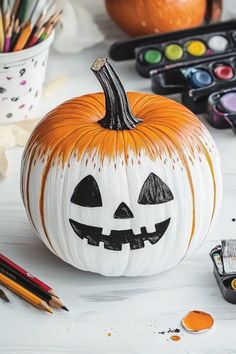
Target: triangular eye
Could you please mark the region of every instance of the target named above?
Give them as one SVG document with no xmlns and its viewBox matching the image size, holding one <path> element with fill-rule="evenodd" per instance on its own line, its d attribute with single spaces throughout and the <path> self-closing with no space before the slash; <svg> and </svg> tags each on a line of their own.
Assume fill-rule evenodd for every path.
<svg viewBox="0 0 236 354">
<path fill-rule="evenodd" d="M 162 179 L 153 173 L 150 173 L 150 174 L 143 184 L 138 200 L 138 203 L 146 205 L 147 204 L 159 204 L 168 202 L 174 199 L 173 195 L 171 191 L 167 185 L 162 181 Z"/>
<path fill-rule="evenodd" d="M 102 206 L 101 194 L 100 193 L 99 188 L 96 181 L 93 176 L 89 175 L 79 182 L 79 183 L 74 190 L 74 191 L 71 198 L 71 202 L 78 205 L 85 207 L 98 207 Z"/>
</svg>

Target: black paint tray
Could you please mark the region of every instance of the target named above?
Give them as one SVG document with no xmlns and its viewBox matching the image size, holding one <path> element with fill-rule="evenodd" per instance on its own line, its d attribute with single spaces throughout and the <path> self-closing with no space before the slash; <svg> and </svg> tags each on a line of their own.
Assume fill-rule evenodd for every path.
<svg viewBox="0 0 236 354">
<path fill-rule="evenodd" d="M 224 272 L 224 270 L 220 273 L 213 256 L 215 252 L 221 255 L 221 247 L 220 245 L 213 248 L 210 253 L 210 256 L 212 260 L 213 264 L 213 272 L 221 292 L 226 301 L 230 302 L 231 303 L 236 304 L 236 291 L 231 288 L 231 282 L 235 277 L 236 279 L 236 274 L 229 274 Z"/>
</svg>

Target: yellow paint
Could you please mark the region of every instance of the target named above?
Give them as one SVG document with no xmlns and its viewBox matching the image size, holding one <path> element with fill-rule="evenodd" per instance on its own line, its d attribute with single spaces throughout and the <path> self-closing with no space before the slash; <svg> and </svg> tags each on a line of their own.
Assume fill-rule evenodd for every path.
<svg viewBox="0 0 236 354">
<path fill-rule="evenodd" d="M 206 52 L 206 48 L 205 44 L 201 41 L 197 40 L 193 41 L 190 41 L 186 43 L 185 47 L 187 52 L 192 55 L 195 56 L 203 56 Z"/>
</svg>

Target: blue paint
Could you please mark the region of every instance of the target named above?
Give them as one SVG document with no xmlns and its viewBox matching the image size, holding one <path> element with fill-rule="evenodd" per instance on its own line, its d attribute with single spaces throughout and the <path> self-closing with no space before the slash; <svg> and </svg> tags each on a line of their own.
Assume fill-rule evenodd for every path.
<svg viewBox="0 0 236 354">
<path fill-rule="evenodd" d="M 213 79 L 211 75 L 208 71 L 201 69 L 194 69 L 196 70 L 192 70 L 188 73 L 187 77 L 192 88 L 200 88 L 208 86 L 212 84 L 213 83 Z"/>
</svg>

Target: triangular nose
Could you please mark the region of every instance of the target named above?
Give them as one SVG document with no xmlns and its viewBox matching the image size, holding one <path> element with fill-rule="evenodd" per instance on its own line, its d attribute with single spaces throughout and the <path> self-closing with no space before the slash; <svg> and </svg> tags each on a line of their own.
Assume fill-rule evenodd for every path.
<svg viewBox="0 0 236 354">
<path fill-rule="evenodd" d="M 132 212 L 128 206 L 123 202 L 118 206 L 118 207 L 115 212 L 113 216 L 113 218 L 118 219 L 127 219 L 132 218 L 134 217 Z"/>
</svg>

